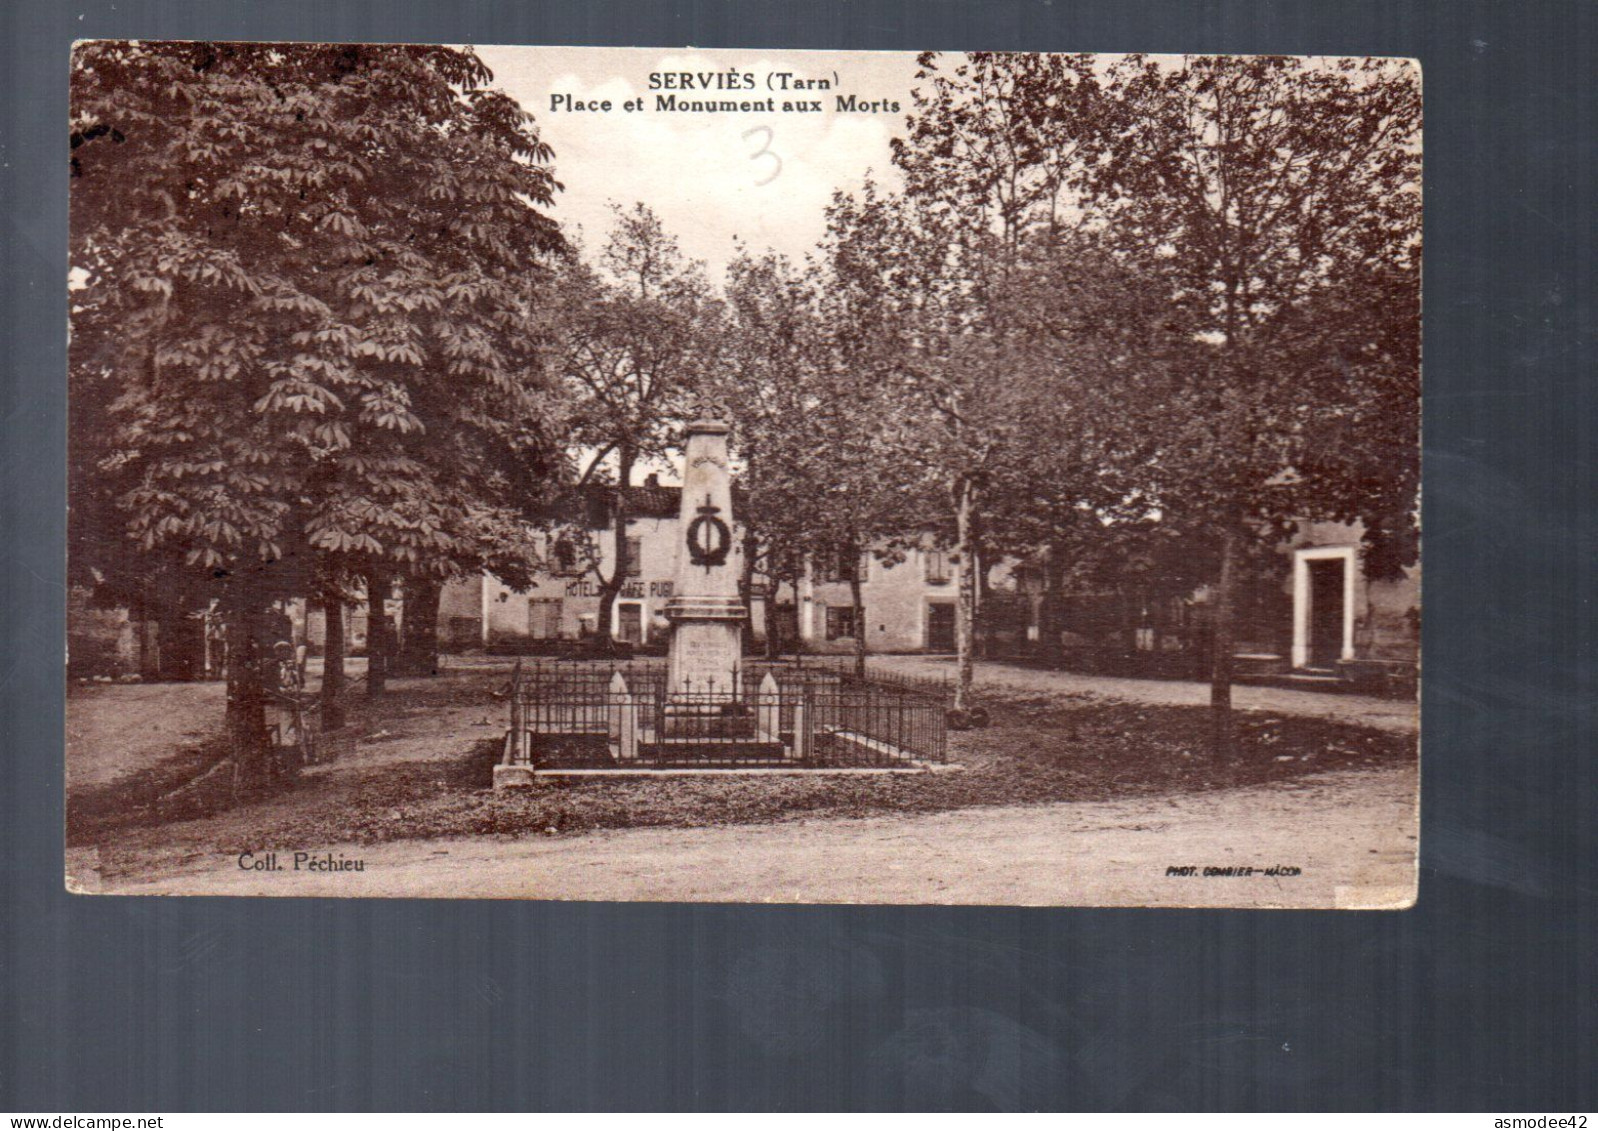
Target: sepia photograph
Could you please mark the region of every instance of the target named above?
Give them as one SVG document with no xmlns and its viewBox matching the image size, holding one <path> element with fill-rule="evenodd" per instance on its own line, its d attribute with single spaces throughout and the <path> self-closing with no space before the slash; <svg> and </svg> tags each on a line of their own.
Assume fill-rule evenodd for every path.
<svg viewBox="0 0 1598 1131">
<path fill-rule="evenodd" d="M 65 887 L 79 894 L 1403 910 L 1416 902 L 1419 837 L 1422 101 L 1420 64 L 1406 58 L 824 51 L 83 40 L 71 52 Z"/>
</svg>

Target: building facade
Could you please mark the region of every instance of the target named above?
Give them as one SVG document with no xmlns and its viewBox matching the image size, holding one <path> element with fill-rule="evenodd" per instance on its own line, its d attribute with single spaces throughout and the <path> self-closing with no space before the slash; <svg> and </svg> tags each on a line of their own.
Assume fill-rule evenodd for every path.
<svg viewBox="0 0 1598 1131">
<path fill-rule="evenodd" d="M 601 575 L 609 576 L 616 560 L 615 532 L 604 507 L 592 507 L 585 521 L 551 531 L 530 531 L 528 536 L 539 559 L 549 564 L 524 592 L 518 592 L 490 574 L 446 585 L 440 598 L 440 645 L 455 649 L 537 650 L 600 635 Z M 615 639 L 644 648 L 663 647 L 666 641 L 665 605 L 673 595 L 680 538 L 679 488 L 660 485 L 652 479 L 644 485 L 629 488 L 626 502 L 629 569 L 614 606 L 612 623 L 603 628 Z M 735 567 L 742 569 L 737 543 L 731 552 Z"/>
<path fill-rule="evenodd" d="M 1418 663 L 1420 638 L 1420 566 L 1411 566 L 1392 579 L 1371 577 L 1365 565 L 1360 524 L 1302 523 L 1295 535 L 1241 580 L 1234 607 L 1234 637 L 1238 671 L 1244 674 L 1311 674 L 1367 676 L 1413 672 Z M 1208 671 L 1214 592 L 1207 587 L 1178 593 L 1143 581 L 1097 591 L 1062 593 L 1052 631 L 1060 633 L 1055 652 L 1063 657 L 1118 661 L 1128 672 L 1201 677 Z M 1040 569 L 1017 569 L 1020 601 L 1006 600 L 1026 617 L 1025 645 L 1018 647 L 1013 632 L 996 654 L 1027 653 L 1047 632 Z"/>
<path fill-rule="evenodd" d="M 604 633 L 641 651 L 664 650 L 670 634 L 664 611 L 674 592 L 679 549 L 685 540 L 679 517 L 680 489 L 651 482 L 628 490 L 629 569 L 608 625 L 600 625 L 601 572 L 608 575 L 616 558 L 613 527 L 603 507 L 592 508 L 585 521 L 527 535 L 547 567 L 520 593 L 490 574 L 450 583 L 440 593 L 438 635 L 444 651 L 558 652 Z M 1420 643 L 1419 565 L 1384 580 L 1368 576 L 1359 524 L 1305 523 L 1240 590 L 1236 611 L 1236 649 L 1240 674 L 1318 673 L 1362 678 L 1416 670 Z M 961 562 L 928 539 L 919 546 L 879 553 L 813 553 L 797 583 L 749 577 L 750 645 L 761 649 L 774 632 L 782 651 L 852 653 L 861 633 L 868 653 L 953 653 Z M 1063 662 L 1115 667 L 1128 673 L 1202 678 L 1208 668 L 1210 591 L 1158 591 L 1131 582 L 1104 592 L 1062 592 L 1051 617 L 1038 563 L 1002 561 L 986 571 L 979 598 L 978 653 L 992 657 L 1049 655 Z M 185 679 L 217 674 L 204 611 L 162 622 L 89 606 L 86 594 L 73 593 L 69 655 L 74 673 Z M 319 652 L 326 637 L 321 607 L 295 600 L 287 608 L 295 636 Z M 368 618 L 362 602 L 346 609 L 346 648 L 354 655 L 365 650 Z M 404 600 L 396 594 L 387 609 L 397 631 L 403 631 Z M 850 578 L 859 573 L 863 615 L 857 619 Z M 733 537 L 732 566 L 742 575 L 742 539 Z"/>
<path fill-rule="evenodd" d="M 1420 565 L 1405 568 L 1399 578 L 1379 579 L 1368 576 L 1361 555 L 1363 528 L 1357 524 L 1315 523 L 1303 525 L 1295 538 L 1281 550 L 1290 563 L 1281 587 L 1290 610 L 1290 621 L 1277 632 L 1276 649 L 1298 670 L 1331 670 L 1351 664 L 1371 663 L 1418 664 L 1420 633 Z"/>
<path fill-rule="evenodd" d="M 926 545 L 882 557 L 871 552 L 813 555 L 798 588 L 797 633 L 807 650 L 819 652 L 854 652 L 857 634 L 864 632 L 866 649 L 873 653 L 952 652 L 955 648 L 955 613 L 959 583 L 959 563 L 955 556 Z M 856 624 L 850 571 L 859 571 L 863 623 Z"/>
<path fill-rule="evenodd" d="M 600 582 L 590 562 L 608 574 L 614 561 L 614 534 L 608 526 L 590 527 L 573 553 L 563 555 L 554 534 L 534 534 L 541 557 L 554 564 L 523 593 L 489 575 L 447 585 L 440 605 L 440 643 L 451 649 L 535 650 L 590 638 L 602 632 L 641 649 L 664 648 L 668 629 L 663 610 L 671 597 L 680 542 L 676 487 L 637 487 L 629 501 L 630 574 L 617 598 L 611 624 L 600 626 Z M 1237 651 L 1253 669 L 1337 672 L 1362 664 L 1415 665 L 1419 655 L 1419 566 L 1394 579 L 1370 579 L 1364 568 L 1358 524 L 1306 523 L 1292 540 L 1277 548 L 1276 567 L 1244 587 L 1237 606 Z M 957 557 L 929 542 L 890 554 L 814 553 L 798 583 L 775 586 L 756 572 L 749 589 L 753 640 L 762 642 L 769 630 L 813 653 L 852 653 L 862 632 L 868 653 L 951 653 L 956 649 L 955 623 L 961 567 Z M 1184 654 L 1200 672 L 1213 594 L 1204 589 L 1179 597 L 1123 592 L 1065 595 L 1058 624 L 1068 652 L 1095 649 L 1163 657 L 1174 673 L 1182 670 Z M 1005 560 L 987 571 L 980 604 L 983 647 L 992 656 L 1026 654 L 1040 650 L 1046 633 L 1040 570 Z M 859 570 L 863 614 L 857 624 L 850 575 Z M 741 539 L 735 539 L 734 562 L 741 571 Z"/>
<path fill-rule="evenodd" d="M 517 592 L 490 574 L 446 585 L 440 601 L 440 643 L 448 649 L 537 650 L 583 641 L 607 631 L 614 639 L 648 650 L 666 646 L 668 627 L 663 612 L 674 591 L 678 553 L 684 537 L 679 516 L 679 488 L 652 482 L 630 489 L 627 501 L 630 572 L 617 598 L 610 625 L 600 626 L 601 574 L 609 576 L 616 559 L 615 532 L 601 509 L 579 530 L 529 533 L 539 557 L 549 565 L 525 592 Z M 953 651 L 958 565 L 951 555 L 927 547 L 883 559 L 870 554 L 816 555 L 797 584 L 776 584 L 757 573 L 750 578 L 750 626 L 753 640 L 763 642 L 768 631 L 777 631 L 786 645 L 799 641 L 807 651 L 853 652 L 856 632 L 864 630 L 871 653 Z M 856 626 L 848 570 L 861 569 L 864 616 Z M 742 538 L 735 536 L 730 559 L 742 574 Z"/>
</svg>

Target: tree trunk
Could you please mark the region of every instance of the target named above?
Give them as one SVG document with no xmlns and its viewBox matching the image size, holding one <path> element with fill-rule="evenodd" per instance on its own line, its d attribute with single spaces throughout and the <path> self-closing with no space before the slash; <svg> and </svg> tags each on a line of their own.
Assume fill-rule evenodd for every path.
<svg viewBox="0 0 1598 1131">
<path fill-rule="evenodd" d="M 137 674 L 141 680 L 152 683 L 156 678 L 149 640 L 149 622 L 143 613 L 142 602 L 136 613 L 137 657 Z"/>
<path fill-rule="evenodd" d="M 617 486 L 613 516 L 614 565 L 609 577 L 601 576 L 601 588 L 597 630 L 599 638 L 597 645 L 603 654 L 612 654 L 616 648 L 614 613 L 617 598 L 625 583 L 630 563 L 628 552 L 627 537 L 629 523 L 626 504 L 626 494 L 637 455 L 631 447 L 623 446 L 618 451 Z"/>
<path fill-rule="evenodd" d="M 324 671 L 321 690 L 323 731 L 340 730 L 345 724 L 345 693 L 346 677 L 344 664 L 346 647 L 345 638 L 344 603 L 340 595 L 324 595 L 322 602 L 325 624 L 324 651 Z"/>
<path fill-rule="evenodd" d="M 1061 629 L 1064 573 L 1064 555 L 1058 546 L 1051 546 L 1044 569 L 1044 591 L 1040 609 L 1040 641 L 1043 660 L 1051 667 L 1059 667 L 1062 660 Z"/>
<path fill-rule="evenodd" d="M 974 623 L 977 595 L 977 570 L 973 559 L 972 518 L 975 507 L 976 488 L 968 479 L 962 479 L 957 488 L 957 532 L 959 563 L 959 580 L 956 610 L 957 678 L 955 686 L 954 710 L 967 710 L 974 677 Z"/>
<path fill-rule="evenodd" d="M 850 588 L 854 626 L 854 667 L 856 677 L 864 681 L 866 673 L 866 628 L 858 557 L 850 576 Z"/>
<path fill-rule="evenodd" d="M 982 536 L 979 524 L 973 523 L 972 558 L 976 572 L 976 584 L 973 613 L 975 652 L 977 659 L 990 658 L 992 626 L 989 611 L 991 589 L 989 573 L 981 548 Z"/>
<path fill-rule="evenodd" d="M 746 615 L 740 627 L 741 645 L 740 654 L 751 653 L 753 642 L 753 627 L 752 602 L 754 563 L 758 552 L 758 545 L 747 532 L 744 541 L 739 582 L 739 593 Z M 766 631 L 769 636 L 771 604 L 769 597 L 765 604 Z"/>
<path fill-rule="evenodd" d="M 267 784 L 273 775 L 270 736 L 266 720 L 267 684 L 271 667 L 271 651 L 266 637 L 268 601 L 256 590 L 252 579 L 240 575 L 231 583 L 238 587 L 229 596 L 226 617 L 229 652 L 226 695 L 226 725 L 234 771 L 234 794 L 254 793 Z"/>
<path fill-rule="evenodd" d="M 443 583 L 435 578 L 407 578 L 404 597 L 405 607 L 403 639 L 399 662 L 399 670 L 402 674 L 417 676 L 434 676 L 438 674 L 439 645 L 438 640 L 438 617 Z"/>
<path fill-rule="evenodd" d="M 794 598 L 794 635 L 788 642 L 792 646 L 785 650 L 797 657 L 802 655 L 806 649 L 804 633 L 800 618 L 807 615 L 801 597 L 801 585 L 806 575 L 807 566 L 802 558 L 797 558 L 790 563 L 789 585 Z"/>
<path fill-rule="evenodd" d="M 367 649 L 368 659 L 367 694 L 372 697 L 380 696 L 386 691 L 386 681 L 393 656 L 393 634 L 387 611 L 387 603 L 392 590 L 392 576 L 387 567 L 375 566 L 367 571 L 366 580 L 368 615 Z"/>
<path fill-rule="evenodd" d="M 1239 537 L 1235 529 L 1229 528 L 1223 535 L 1219 578 L 1213 610 L 1211 641 L 1211 705 L 1213 740 L 1213 753 L 1218 757 L 1230 757 L 1235 749 L 1231 694 L 1235 625 L 1234 617 Z"/>
<path fill-rule="evenodd" d="M 775 567 L 775 563 L 767 563 L 771 568 L 768 574 L 768 595 L 766 599 L 765 638 L 765 655 L 768 660 L 775 660 L 779 658 L 781 650 L 781 631 L 778 611 L 780 591 L 782 580 Z M 795 594 L 795 605 L 797 608 L 797 594 Z"/>
</svg>

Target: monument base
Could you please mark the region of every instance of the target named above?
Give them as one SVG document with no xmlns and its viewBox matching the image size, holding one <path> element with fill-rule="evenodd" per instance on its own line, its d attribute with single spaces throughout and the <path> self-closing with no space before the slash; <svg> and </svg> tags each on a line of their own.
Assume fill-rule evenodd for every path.
<svg viewBox="0 0 1598 1131">
<path fill-rule="evenodd" d="M 755 738 L 756 733 L 755 716 L 744 704 L 730 700 L 721 704 L 708 704 L 697 701 L 697 696 L 689 701 L 666 699 L 661 724 L 663 738 L 701 738 L 729 741 Z"/>
<path fill-rule="evenodd" d="M 742 623 L 747 614 L 736 598 L 689 598 L 676 598 L 665 611 L 673 626 L 668 655 L 667 696 L 684 703 L 696 702 L 710 707 L 719 701 L 741 702 L 740 665 L 742 649 Z"/>
</svg>

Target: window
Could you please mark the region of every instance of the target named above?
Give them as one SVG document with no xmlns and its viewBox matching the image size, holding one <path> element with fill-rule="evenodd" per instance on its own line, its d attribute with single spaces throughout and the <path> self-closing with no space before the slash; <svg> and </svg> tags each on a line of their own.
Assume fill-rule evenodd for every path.
<svg viewBox="0 0 1598 1131">
<path fill-rule="evenodd" d="M 851 606 L 826 606 L 826 640 L 851 639 L 855 636 L 855 609 Z"/>
<path fill-rule="evenodd" d="M 576 549 L 569 539 L 563 537 L 556 540 L 553 547 L 554 572 L 558 576 L 572 576 L 581 572 L 577 565 L 577 554 Z"/>
<path fill-rule="evenodd" d="M 840 548 L 825 551 L 818 556 L 817 571 L 820 580 L 825 583 L 849 582 L 855 579 L 857 569 L 859 578 L 863 581 L 868 575 L 865 566 L 869 559 L 869 552 L 860 553 L 848 548 Z"/>
<path fill-rule="evenodd" d="M 627 536 L 626 541 L 626 547 L 627 563 L 625 573 L 626 578 L 636 578 L 641 577 L 642 540 L 640 536 Z"/>
<path fill-rule="evenodd" d="M 951 579 L 950 568 L 951 556 L 941 551 L 927 551 L 923 554 L 925 574 L 925 579 L 928 584 L 939 585 L 947 584 Z"/>
</svg>

